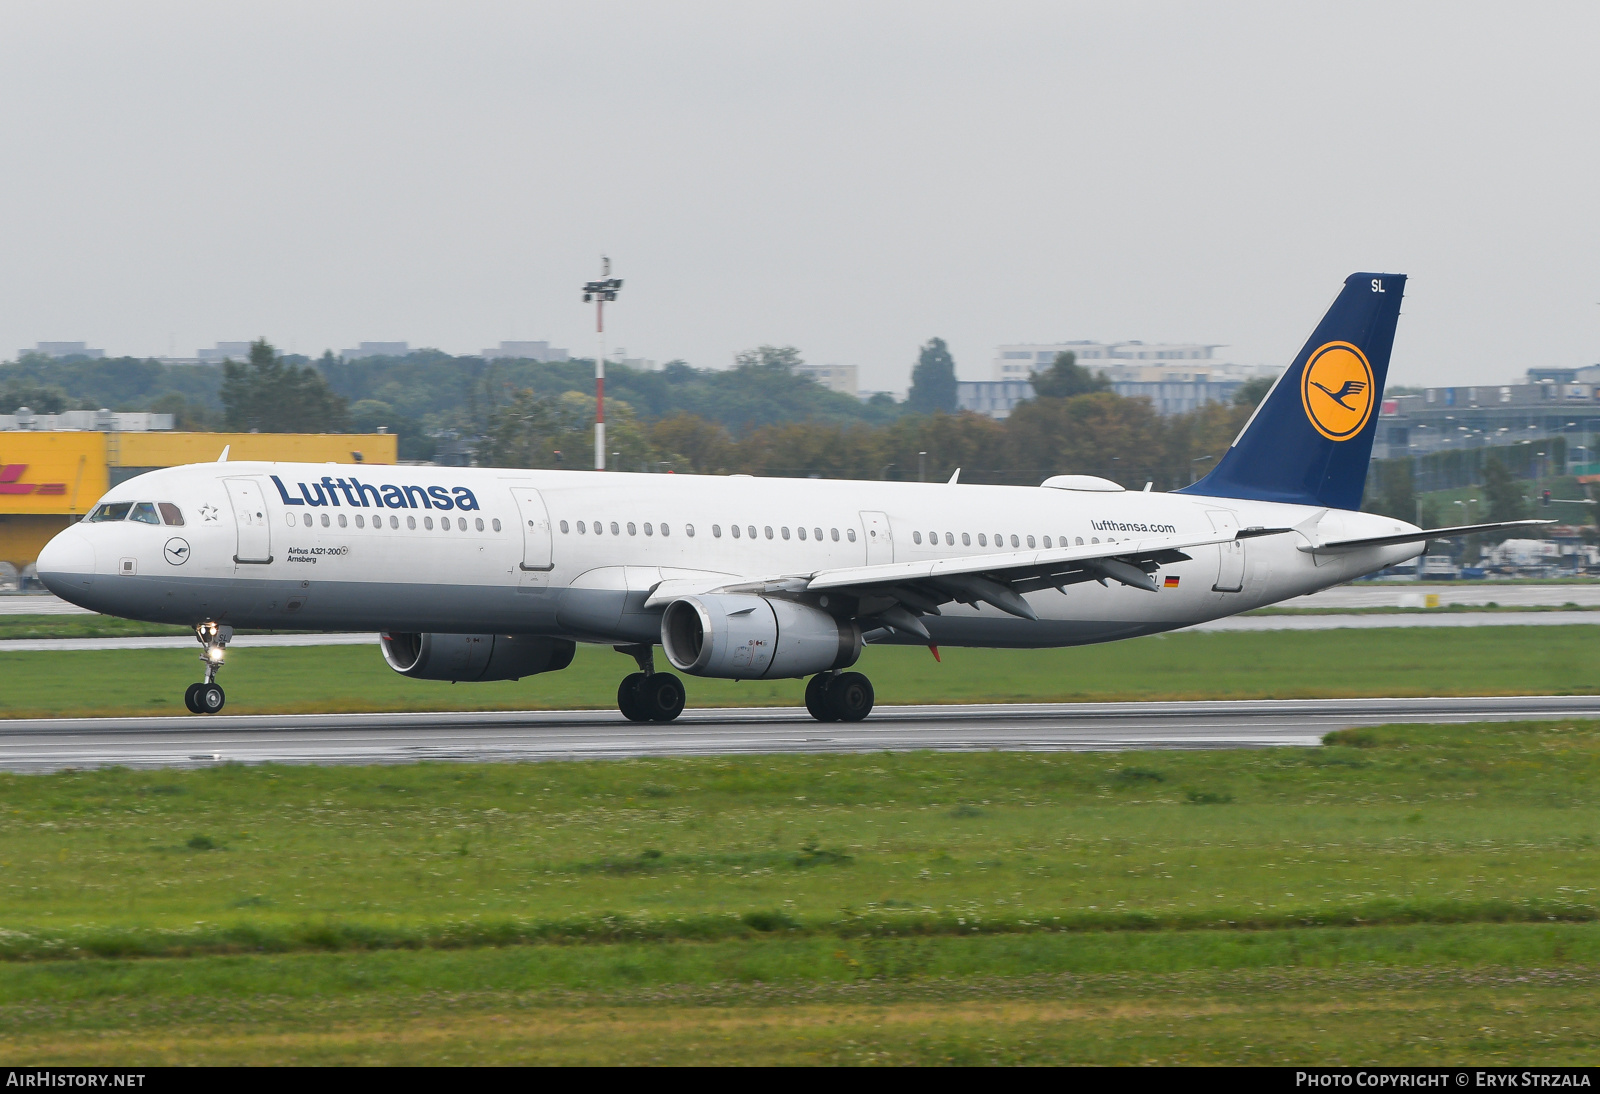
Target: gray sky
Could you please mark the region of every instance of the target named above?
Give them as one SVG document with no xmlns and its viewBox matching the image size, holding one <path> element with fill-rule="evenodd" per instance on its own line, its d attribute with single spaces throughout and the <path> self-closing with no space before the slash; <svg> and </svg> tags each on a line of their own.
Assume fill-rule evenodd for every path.
<svg viewBox="0 0 1600 1094">
<path fill-rule="evenodd" d="M 1594 66 L 1600 6 L 1479 4 L 793 3 L 83 3 L 6 1 L 0 17 L 0 358 L 39 340 L 86 339 L 113 352 L 157 354 L 261 335 L 302 353 L 388 339 L 470 353 L 508 338 L 548 339 L 587 355 L 594 319 L 576 292 L 607 250 L 628 284 L 611 317 L 611 346 L 718 368 L 755 343 L 797 344 L 809 361 L 860 364 L 863 385 L 903 388 L 918 344 L 936 333 L 949 340 L 964 378 L 984 378 L 996 343 L 1079 338 L 1214 341 L 1235 361 L 1285 363 L 1350 271 L 1411 274 L 1391 381 L 1435 384 L 1501 381 L 1531 365 L 1576 366 L 1600 361 L 1600 89 Z"/>
</svg>

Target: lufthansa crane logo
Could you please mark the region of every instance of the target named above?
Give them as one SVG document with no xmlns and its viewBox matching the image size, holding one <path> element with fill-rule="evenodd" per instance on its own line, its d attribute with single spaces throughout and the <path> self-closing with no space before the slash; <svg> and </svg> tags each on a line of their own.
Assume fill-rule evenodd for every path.
<svg viewBox="0 0 1600 1094">
<path fill-rule="evenodd" d="M 1304 409 L 1312 425 L 1323 436 L 1338 443 L 1358 436 L 1370 419 L 1376 396 L 1371 366 L 1359 348 L 1347 342 L 1329 342 L 1311 353 L 1302 373 L 1301 396 Z"/>
</svg>

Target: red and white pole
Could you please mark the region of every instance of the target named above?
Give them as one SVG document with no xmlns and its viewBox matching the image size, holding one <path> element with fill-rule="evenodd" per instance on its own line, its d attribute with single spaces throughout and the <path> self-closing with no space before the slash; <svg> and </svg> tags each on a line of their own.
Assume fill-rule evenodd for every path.
<svg viewBox="0 0 1600 1094">
<path fill-rule="evenodd" d="M 597 324 L 598 346 L 595 368 L 597 402 L 595 432 L 595 470 L 605 471 L 606 463 L 604 404 L 605 348 L 603 321 L 604 297 L 602 293 L 597 299 Z"/>
</svg>

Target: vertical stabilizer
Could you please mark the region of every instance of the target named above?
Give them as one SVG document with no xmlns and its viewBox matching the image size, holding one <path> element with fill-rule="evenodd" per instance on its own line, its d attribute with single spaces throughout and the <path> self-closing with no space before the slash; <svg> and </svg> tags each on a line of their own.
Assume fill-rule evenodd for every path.
<svg viewBox="0 0 1600 1094">
<path fill-rule="evenodd" d="M 1280 378 L 1223 457 L 1206 477 L 1179 492 L 1205 496 L 1308 504 L 1355 511 L 1360 506 L 1406 278 L 1395 274 L 1357 273 L 1346 279 L 1344 287 L 1289 369 Z"/>
</svg>

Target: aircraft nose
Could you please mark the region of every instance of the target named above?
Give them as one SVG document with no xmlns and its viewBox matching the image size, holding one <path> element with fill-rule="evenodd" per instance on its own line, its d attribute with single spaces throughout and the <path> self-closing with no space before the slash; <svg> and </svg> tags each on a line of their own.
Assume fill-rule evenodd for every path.
<svg viewBox="0 0 1600 1094">
<path fill-rule="evenodd" d="M 38 578 L 52 593 L 75 603 L 86 592 L 94 577 L 96 560 L 93 546 L 78 527 L 69 527 L 52 538 L 39 554 L 36 564 Z"/>
</svg>

